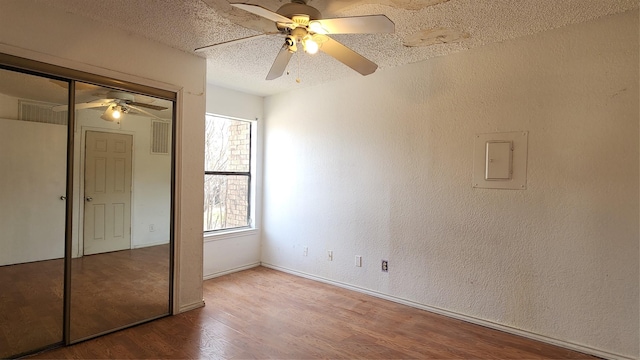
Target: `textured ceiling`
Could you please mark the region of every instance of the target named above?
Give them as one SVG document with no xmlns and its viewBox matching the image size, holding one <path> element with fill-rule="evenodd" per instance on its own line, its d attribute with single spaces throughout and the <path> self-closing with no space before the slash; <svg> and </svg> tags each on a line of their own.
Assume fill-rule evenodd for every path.
<svg viewBox="0 0 640 360">
<path fill-rule="evenodd" d="M 308 4 L 320 10 L 324 18 L 379 14 L 385 14 L 396 24 L 395 34 L 357 35 L 336 35 L 332 37 L 378 64 L 378 71 L 492 43 L 503 41 L 638 8 L 638 0 L 364 0 L 356 1 L 334 0 L 310 0 Z M 227 0 L 36 0 L 44 6 L 52 6 L 126 30 L 190 53 L 196 48 L 275 30 L 273 23 L 230 6 Z M 267 95 L 348 77 L 362 76 L 324 53 L 309 55 L 300 51 L 293 56 L 284 77 L 268 81 L 264 79 L 283 42 L 281 37 L 274 35 L 218 46 L 197 55 L 208 58 L 208 83 L 260 95 Z M 264 1 L 245 1 L 275 11 L 288 0 L 268 0 Z"/>
</svg>

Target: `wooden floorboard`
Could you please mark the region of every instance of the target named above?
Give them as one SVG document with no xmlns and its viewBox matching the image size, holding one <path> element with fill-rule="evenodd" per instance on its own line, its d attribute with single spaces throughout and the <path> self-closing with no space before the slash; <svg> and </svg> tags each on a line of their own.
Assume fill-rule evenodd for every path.
<svg viewBox="0 0 640 360">
<path fill-rule="evenodd" d="M 269 359 L 363 358 L 372 359 L 430 358 L 435 359 L 595 359 L 584 354 L 442 316 L 381 299 L 262 267 L 244 271 L 205 281 L 204 285 L 205 307 L 155 321 L 68 347 L 37 354 L 34 358 L 76 358 L 176 359 L 181 358 Z"/>
</svg>

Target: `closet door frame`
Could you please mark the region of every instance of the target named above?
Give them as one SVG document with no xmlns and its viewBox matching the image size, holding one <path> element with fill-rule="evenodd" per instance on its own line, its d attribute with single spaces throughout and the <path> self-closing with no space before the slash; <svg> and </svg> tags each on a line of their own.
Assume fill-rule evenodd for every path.
<svg viewBox="0 0 640 360">
<path fill-rule="evenodd" d="M 62 81 L 69 83 L 68 92 L 67 153 L 66 186 L 64 272 L 63 315 L 63 337 L 62 341 L 51 346 L 70 345 L 78 341 L 73 341 L 70 336 L 71 276 L 72 242 L 73 221 L 74 159 L 74 139 L 76 123 L 75 114 L 75 105 L 76 81 L 155 97 L 171 101 L 173 105 L 173 115 L 171 129 L 171 195 L 170 224 L 169 281 L 168 288 L 169 312 L 166 316 L 173 314 L 175 310 L 175 280 L 176 276 L 175 257 L 176 175 L 176 163 L 177 101 L 178 93 L 171 91 L 94 74 L 8 54 L 0 53 L 0 68 Z M 43 350 L 34 348 L 34 352 Z M 147 321 L 154 321 L 156 317 Z"/>
</svg>

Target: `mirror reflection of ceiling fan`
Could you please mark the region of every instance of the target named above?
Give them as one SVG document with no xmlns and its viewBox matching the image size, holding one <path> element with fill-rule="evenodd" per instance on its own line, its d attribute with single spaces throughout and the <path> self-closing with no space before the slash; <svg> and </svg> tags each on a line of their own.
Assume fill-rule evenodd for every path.
<svg viewBox="0 0 640 360">
<path fill-rule="evenodd" d="M 328 36 L 330 34 L 356 34 L 379 33 L 394 33 L 395 25 L 386 15 L 376 15 L 323 19 L 320 12 L 313 7 L 308 5 L 306 0 L 292 0 L 291 2 L 282 6 L 275 12 L 269 10 L 260 6 L 251 4 L 234 3 L 230 5 L 275 22 L 278 30 L 276 34 L 285 35 L 285 42 L 277 56 L 265 80 L 272 80 L 282 76 L 292 56 L 298 49 L 299 44 L 306 53 L 313 54 L 320 50 L 338 60 L 363 75 L 374 73 L 378 66 L 371 61 Z M 195 49 L 198 52 L 217 46 L 245 41 L 272 34 L 261 34 L 244 38 L 211 45 Z"/>
<path fill-rule="evenodd" d="M 75 104 L 75 110 L 106 107 L 107 108 L 101 117 L 104 120 L 114 122 L 119 120 L 123 115 L 131 112 L 145 115 L 155 118 L 158 117 L 143 108 L 159 111 L 167 110 L 169 108 L 162 106 L 154 105 L 147 102 L 135 101 L 140 100 L 147 101 L 151 98 L 118 91 L 110 91 L 104 94 L 105 98 L 99 99 L 84 103 Z M 69 109 L 67 105 L 52 106 L 52 111 L 65 111 Z"/>
</svg>

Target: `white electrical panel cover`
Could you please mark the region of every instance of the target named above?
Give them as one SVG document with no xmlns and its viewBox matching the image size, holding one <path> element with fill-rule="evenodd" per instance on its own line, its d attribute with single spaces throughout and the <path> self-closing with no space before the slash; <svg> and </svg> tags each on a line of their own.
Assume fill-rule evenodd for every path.
<svg viewBox="0 0 640 360">
<path fill-rule="evenodd" d="M 527 154 L 528 140 L 528 131 L 513 132 L 480 134 L 475 135 L 474 148 L 473 175 L 473 188 L 479 188 L 504 189 L 526 189 Z"/>
</svg>

